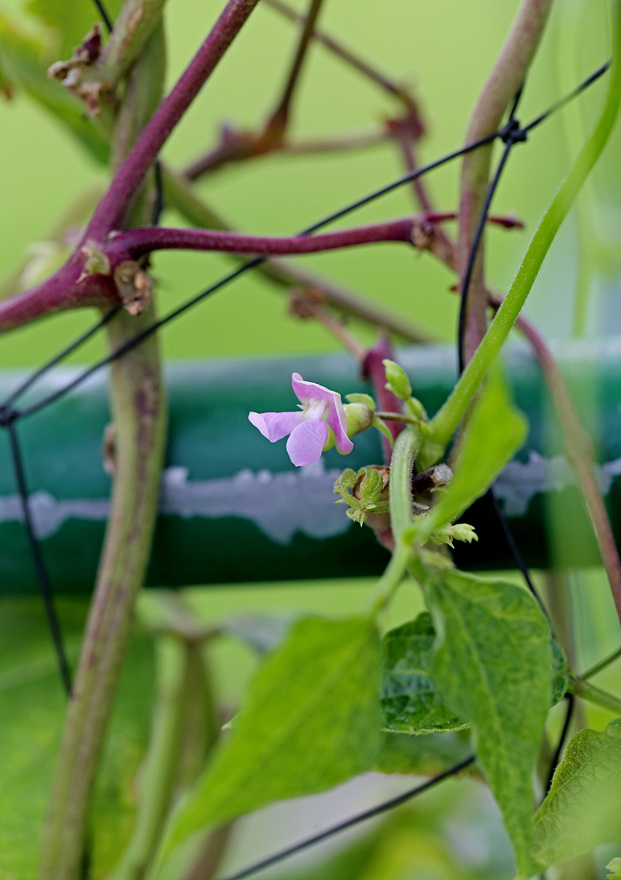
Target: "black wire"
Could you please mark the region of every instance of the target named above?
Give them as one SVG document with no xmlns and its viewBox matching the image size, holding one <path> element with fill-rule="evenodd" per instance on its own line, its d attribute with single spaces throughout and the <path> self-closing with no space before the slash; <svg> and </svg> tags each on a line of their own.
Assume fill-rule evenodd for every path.
<svg viewBox="0 0 621 880">
<path fill-rule="evenodd" d="M 491 487 L 486 494 L 488 495 L 492 505 L 496 519 L 502 530 L 504 536 L 517 567 L 524 579 L 529 590 L 537 602 L 542 612 L 548 621 L 550 628 L 551 634 L 554 635 L 551 621 L 547 610 L 533 582 L 528 569 L 509 526 L 506 518 L 500 507 L 499 500 Z"/>
<path fill-rule="evenodd" d="M 94 335 L 114 317 L 123 308 L 119 305 L 116 305 L 103 315 L 99 321 L 83 334 L 75 339 L 72 343 L 63 349 L 55 356 L 16 388 L 4 402 L 3 407 L 11 407 L 14 402 L 40 378 L 51 369 L 80 347 Z"/>
<path fill-rule="evenodd" d="M 553 104 L 522 129 L 527 134 L 559 109 L 571 101 L 598 79 L 610 68 L 611 61 L 608 61 L 582 82 L 571 92 Z"/>
<path fill-rule="evenodd" d="M 29 542 L 37 579 L 41 594 L 58 664 L 60 676 L 67 696 L 71 694 L 72 678 L 68 661 L 64 647 L 61 629 L 55 606 L 50 582 L 39 543 L 35 534 L 28 497 L 28 492 L 22 454 L 17 434 L 15 421 L 9 418 L 4 425 L 8 434 L 13 465 L 27 536 Z"/>
<path fill-rule="evenodd" d="M 94 3 L 105 25 L 108 32 L 111 33 L 113 29 L 113 23 L 102 1 L 103 0 L 93 0 Z"/>
<path fill-rule="evenodd" d="M 360 823 L 380 815 L 404 803 L 474 763 L 475 757 L 471 756 L 422 784 L 380 804 L 339 823 L 309 838 L 282 850 L 222 879 L 223 880 L 242 880 L 254 873 L 278 863 L 289 857 Z"/>
<path fill-rule="evenodd" d="M 559 763 L 564 743 L 571 723 L 575 702 L 574 694 L 567 692 L 565 696 L 567 704 L 566 716 L 556 749 L 551 762 L 545 789 L 545 794 L 549 793 L 555 771 Z"/>
</svg>

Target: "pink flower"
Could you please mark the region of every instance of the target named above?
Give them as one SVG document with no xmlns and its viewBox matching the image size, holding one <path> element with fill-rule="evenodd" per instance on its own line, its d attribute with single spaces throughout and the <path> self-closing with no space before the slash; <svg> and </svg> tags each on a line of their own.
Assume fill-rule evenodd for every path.
<svg viewBox="0 0 621 880">
<path fill-rule="evenodd" d="M 301 412 L 261 413 L 250 412 L 248 419 L 272 443 L 289 435 L 286 448 L 292 463 L 297 466 L 308 465 L 318 461 L 323 451 L 335 445 L 340 453 L 347 454 L 353 449 L 353 445 L 346 432 L 346 417 L 344 407 L 339 394 L 315 383 L 304 381 L 299 373 L 292 373 L 292 389 L 301 402 L 299 406 Z"/>
</svg>

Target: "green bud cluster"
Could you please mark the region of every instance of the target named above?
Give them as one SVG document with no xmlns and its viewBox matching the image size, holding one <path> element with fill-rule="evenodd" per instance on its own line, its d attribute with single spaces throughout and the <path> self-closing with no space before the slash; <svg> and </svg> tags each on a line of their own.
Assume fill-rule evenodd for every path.
<svg viewBox="0 0 621 880">
<path fill-rule="evenodd" d="M 379 527 L 378 518 L 389 517 L 389 504 L 387 498 L 387 469 L 371 466 L 367 466 L 356 472 L 351 469 L 346 469 L 336 481 L 334 487 L 334 493 L 342 496 L 336 503 L 343 503 L 348 505 L 347 516 L 354 521 L 362 525 L 366 522 L 373 527 Z"/>
</svg>

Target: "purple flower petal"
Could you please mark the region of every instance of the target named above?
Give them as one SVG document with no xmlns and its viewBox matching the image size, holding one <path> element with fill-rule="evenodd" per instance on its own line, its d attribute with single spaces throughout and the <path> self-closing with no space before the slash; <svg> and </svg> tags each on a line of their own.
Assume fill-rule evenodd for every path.
<svg viewBox="0 0 621 880">
<path fill-rule="evenodd" d="M 248 418 L 251 423 L 259 430 L 261 434 L 271 442 L 279 440 L 290 434 L 303 418 L 303 412 L 289 412 L 277 413 L 273 412 L 263 413 L 250 412 Z"/>
<path fill-rule="evenodd" d="M 346 432 L 346 417 L 340 394 L 316 383 L 304 381 L 299 373 L 292 373 L 292 386 L 295 394 L 303 404 L 311 400 L 319 400 L 326 401 L 327 405 L 323 417 L 334 434 L 336 447 L 343 455 L 352 451 L 354 447 Z"/>
<path fill-rule="evenodd" d="M 287 452 L 293 464 L 297 466 L 303 466 L 312 464 L 319 460 L 328 434 L 328 427 L 322 419 L 306 419 L 293 429 L 286 446 Z"/>
<path fill-rule="evenodd" d="M 321 401 L 326 401 L 329 407 L 334 406 L 336 397 L 340 402 L 340 395 L 321 385 L 303 380 L 299 373 L 295 372 L 292 375 L 292 385 L 294 393 L 303 404 L 307 403 L 312 400 Z"/>
</svg>

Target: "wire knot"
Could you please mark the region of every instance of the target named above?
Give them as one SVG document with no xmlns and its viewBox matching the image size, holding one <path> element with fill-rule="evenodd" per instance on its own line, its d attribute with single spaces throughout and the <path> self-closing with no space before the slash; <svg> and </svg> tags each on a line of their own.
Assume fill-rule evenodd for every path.
<svg viewBox="0 0 621 880">
<path fill-rule="evenodd" d="M 525 142 L 527 139 L 527 131 L 520 126 L 519 121 L 515 118 L 511 118 L 503 128 L 499 131 L 499 135 L 503 142 L 508 145 L 512 145 L 519 142 Z"/>
<path fill-rule="evenodd" d="M 14 408 L 9 404 L 0 405 L 0 428 L 6 428 L 15 421 L 16 421 L 20 414 L 18 410 Z"/>
</svg>

